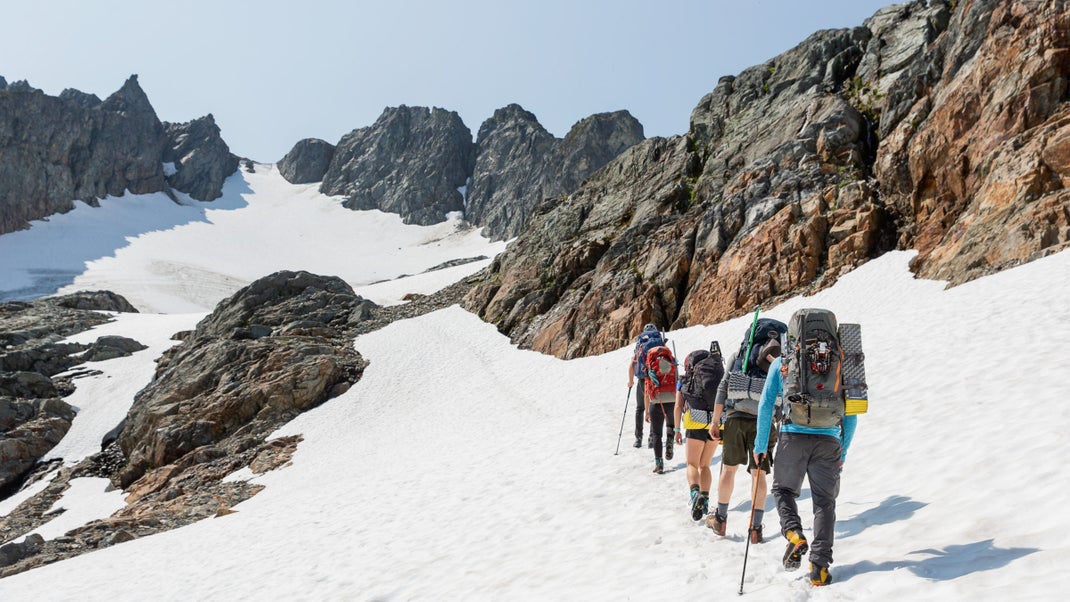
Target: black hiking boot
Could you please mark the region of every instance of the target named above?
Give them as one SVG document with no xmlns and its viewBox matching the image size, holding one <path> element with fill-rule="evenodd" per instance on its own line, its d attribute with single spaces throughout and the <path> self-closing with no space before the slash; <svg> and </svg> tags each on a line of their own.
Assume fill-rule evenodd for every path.
<svg viewBox="0 0 1070 602">
<path fill-rule="evenodd" d="M 653 472 L 657 474 L 664 474 L 664 465 L 663 460 L 659 458 L 655 460 L 655 466 Z"/>
<path fill-rule="evenodd" d="M 709 528 L 712 529 L 715 534 L 719 536 L 725 536 L 726 532 L 727 517 L 719 515 L 715 510 L 714 512 L 708 515 L 706 523 Z"/>
<path fill-rule="evenodd" d="M 708 502 L 708 498 L 697 491 L 695 491 L 692 496 L 691 511 L 691 516 L 694 521 L 700 521 L 706 512 Z"/>
<path fill-rule="evenodd" d="M 642 446 L 641 437 L 637 437 L 634 442 L 633 447 L 637 448 L 641 448 Z"/>
<path fill-rule="evenodd" d="M 674 455 L 673 446 L 673 437 L 668 437 L 665 443 L 665 448 L 664 455 L 666 460 L 672 460 Z"/>
<path fill-rule="evenodd" d="M 811 563 L 810 568 L 810 581 L 813 586 L 824 586 L 831 583 L 832 579 L 827 567 Z"/>
<path fill-rule="evenodd" d="M 802 533 L 794 530 L 788 530 L 785 535 L 789 542 L 786 549 L 783 559 L 783 564 L 786 570 L 793 570 L 799 568 L 802 556 L 808 551 L 808 543 Z"/>
</svg>

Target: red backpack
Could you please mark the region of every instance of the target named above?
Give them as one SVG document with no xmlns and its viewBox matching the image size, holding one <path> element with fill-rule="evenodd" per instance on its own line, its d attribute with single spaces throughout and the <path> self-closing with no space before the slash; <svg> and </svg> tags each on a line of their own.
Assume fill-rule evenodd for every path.
<svg viewBox="0 0 1070 602">
<path fill-rule="evenodd" d="M 675 359 L 670 349 L 664 345 L 651 348 L 647 353 L 646 366 L 645 393 L 652 403 L 666 403 L 675 401 L 675 396 L 677 377 L 677 368 Z M 658 395 L 669 393 L 669 399 L 658 399 Z"/>
</svg>

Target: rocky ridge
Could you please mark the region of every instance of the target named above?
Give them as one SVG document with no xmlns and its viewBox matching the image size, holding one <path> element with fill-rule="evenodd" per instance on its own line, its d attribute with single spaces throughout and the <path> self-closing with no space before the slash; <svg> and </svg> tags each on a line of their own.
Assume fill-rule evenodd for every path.
<svg viewBox="0 0 1070 602">
<path fill-rule="evenodd" d="M 437 108 L 407 107 L 387 108 L 374 125 L 355 130 L 343 137 L 336 147 L 317 139 L 300 140 L 279 163 L 280 174 L 293 184 L 321 181 L 321 193 L 345 196 L 344 206 L 355 209 L 377 209 L 400 214 L 405 222 L 426 225 L 443 221 L 449 212 L 460 212 L 492 238 L 503 239 L 518 235 L 535 205 L 573 191 L 585 178 L 644 137 L 641 124 L 626 111 L 592 115 L 575 124 L 563 140 L 555 138 L 540 125 L 534 115 L 514 103 L 498 110 L 481 125 L 475 145 L 470 132 L 456 113 Z"/>
<path fill-rule="evenodd" d="M 721 81 L 694 109 L 687 136 L 644 141 L 616 158 L 567 198 L 536 211 L 527 230 L 489 267 L 464 304 L 521 345 L 565 358 L 619 349 L 648 321 L 672 328 L 722 321 L 767 302 L 826 286 L 859 264 L 893 248 L 918 248 L 917 273 L 959 282 L 1065 247 L 1069 238 L 1066 174 L 1068 11 L 1061 2 L 988 1 L 912 2 L 881 10 L 860 27 L 818 32 L 790 51 Z"/>
<path fill-rule="evenodd" d="M 25 228 L 29 221 L 72 209 L 74 199 L 93 204 L 107 195 L 140 194 L 178 190 L 205 202 L 221 196 L 222 181 L 236 169 L 238 159 L 230 154 L 210 116 L 184 124 L 168 124 L 160 122 L 134 75 L 117 91 L 102 102 L 97 96 L 70 89 L 53 98 L 25 84 L 0 87 L 0 234 Z M 173 164 L 174 173 L 166 173 L 163 163 Z"/>
<path fill-rule="evenodd" d="M 543 201 L 560 197 L 574 191 L 585 178 L 625 150 L 644 139 L 642 125 L 626 111 L 593 115 L 575 124 L 563 140 L 555 138 L 540 125 L 534 115 L 515 104 L 497 110 L 479 129 L 475 162 L 466 201 L 465 219 L 484 228 L 484 234 L 492 238 L 505 239 L 514 237 L 522 231 L 531 212 Z"/>
</svg>

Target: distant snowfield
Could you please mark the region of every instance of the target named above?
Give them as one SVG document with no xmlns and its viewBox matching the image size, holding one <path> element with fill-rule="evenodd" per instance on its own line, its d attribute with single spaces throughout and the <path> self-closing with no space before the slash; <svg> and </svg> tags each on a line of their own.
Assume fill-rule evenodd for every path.
<svg viewBox="0 0 1070 602">
<path fill-rule="evenodd" d="M 631 448 L 627 423 L 620 455 L 613 455 L 625 403 L 628 349 L 568 362 L 516 348 L 492 326 L 454 306 L 356 338 L 355 347 L 371 362 L 362 380 L 345 394 L 300 416 L 274 435 L 304 434 L 291 466 L 252 479 L 267 489 L 236 507 L 237 513 L 112 547 L 0 580 L 0 598 L 104 600 L 472 600 L 679 600 L 733 597 L 739 586 L 748 503 L 746 475 L 739 474 L 725 539 L 689 519 L 682 450 L 664 475 L 653 475 L 651 450 Z M 1067 373 L 1058 353 L 1046 353 L 1070 337 L 1070 251 L 1059 254 L 955 288 L 913 278 L 907 268 L 911 253 L 895 252 L 866 264 L 821 293 L 770 308 L 766 315 L 785 320 L 800 306 L 826 307 L 863 328 L 872 411 L 862 417 L 845 469 L 839 498 L 833 586 L 812 590 L 803 570 L 787 573 L 779 566 L 783 550 L 770 497 L 765 520 L 769 543 L 751 547 L 745 586 L 748 600 L 1059 599 L 1070 549 L 1070 517 L 1061 507 L 1068 488 L 1061 460 L 1070 456 L 1070 406 L 1061 387 Z M 669 333 L 680 356 L 718 339 L 726 350 L 737 345 L 750 320 L 746 318 Z M 88 483 L 63 499 L 72 508 L 108 508 Z M 155 318 L 121 316 L 109 328 L 135 338 Z M 807 532 L 812 523 L 808 488 L 799 502 Z M 186 242 L 179 249 L 211 259 L 201 242 Z M 143 269 L 148 253 L 135 262 L 118 253 L 125 269 Z M 133 356 L 151 364 L 150 352 Z M 235 270 L 223 261 L 219 273 Z"/>
<path fill-rule="evenodd" d="M 237 172 L 226 181 L 221 198 L 208 204 L 185 198 L 180 206 L 161 194 L 108 197 L 96 209 L 77 201 L 74 211 L 33 223 L 31 229 L 0 236 L 0 301 L 82 290 L 111 290 L 124 296 L 141 311 L 157 313 L 194 313 L 211 311 L 217 302 L 254 280 L 279 270 L 301 270 L 342 277 L 361 295 L 380 304 L 398 304 L 406 293 L 432 293 L 484 267 L 505 248 L 505 242 L 490 242 L 455 217 L 430 227 L 405 225 L 398 215 L 374 211 L 353 211 L 343 208 L 337 199 L 320 194 L 315 184 L 295 186 L 286 182 L 272 165 L 256 165 L 256 173 Z M 481 256 L 488 259 L 426 274 L 421 273 L 448 260 Z"/>
</svg>

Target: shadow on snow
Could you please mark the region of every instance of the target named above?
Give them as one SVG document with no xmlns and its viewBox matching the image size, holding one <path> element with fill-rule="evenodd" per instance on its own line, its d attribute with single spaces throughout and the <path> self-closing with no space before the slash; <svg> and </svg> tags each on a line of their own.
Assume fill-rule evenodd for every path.
<svg viewBox="0 0 1070 602">
<path fill-rule="evenodd" d="M 993 545 L 993 539 L 967 544 L 949 546 L 941 550 L 935 549 L 916 550 L 908 555 L 925 555 L 925 558 L 883 562 L 877 563 L 866 561 L 840 566 L 836 572 L 837 581 L 844 581 L 856 575 L 868 573 L 905 569 L 922 578 L 941 581 L 952 580 L 966 575 L 1000 568 L 1017 559 L 1039 551 L 1035 548 L 999 548 Z"/>
<path fill-rule="evenodd" d="M 133 209 L 125 212 L 122 207 L 84 208 L 77 220 L 63 219 L 69 214 L 55 214 L 32 224 L 30 229 L 13 232 L 0 236 L 0 302 L 29 300 L 53 294 L 71 283 L 86 270 L 87 263 L 115 254 L 120 249 L 129 245 L 132 239 L 151 232 L 167 230 L 196 222 L 209 222 L 208 210 L 234 210 L 244 208 L 248 203 L 243 195 L 253 192 L 239 172 L 224 181 L 223 195 L 214 201 L 175 203 L 161 193 L 137 196 L 152 198 L 132 203 Z M 110 205 L 127 196 L 104 199 L 100 203 Z"/>
</svg>

